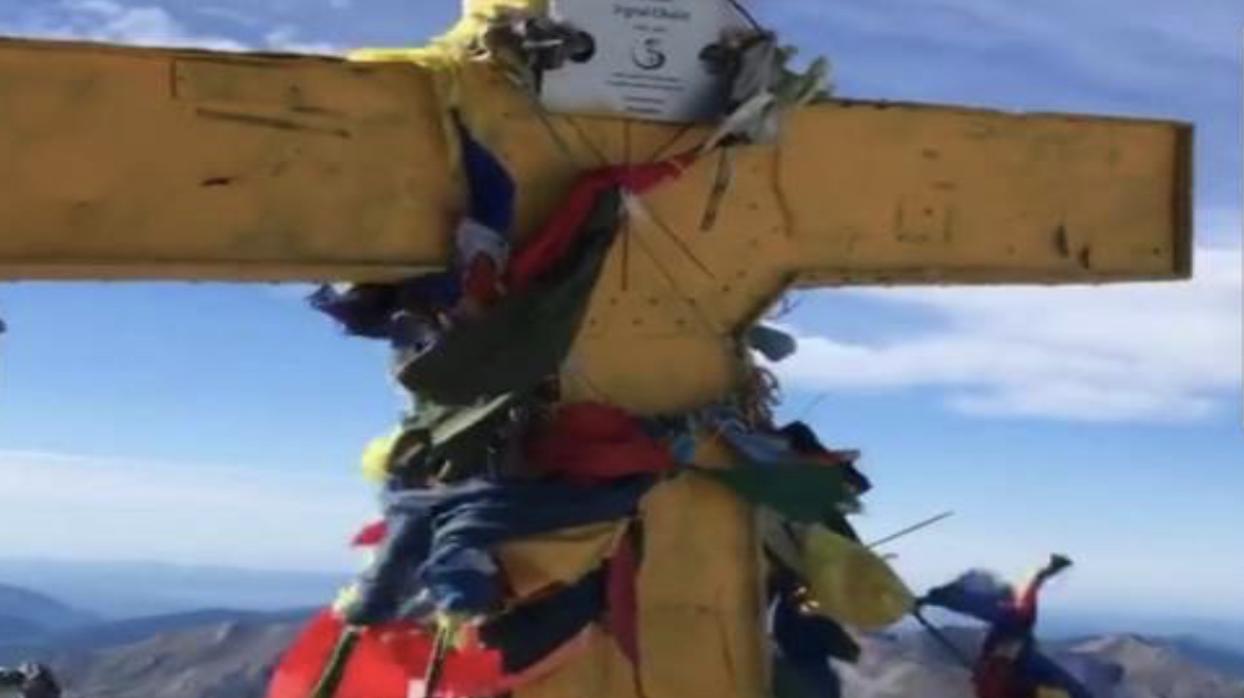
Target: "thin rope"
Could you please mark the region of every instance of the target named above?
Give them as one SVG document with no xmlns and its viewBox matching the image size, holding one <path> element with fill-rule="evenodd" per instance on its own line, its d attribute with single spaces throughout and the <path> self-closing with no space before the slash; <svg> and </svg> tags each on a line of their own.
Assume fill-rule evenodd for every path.
<svg viewBox="0 0 1244 698">
<path fill-rule="evenodd" d="M 332 698 L 340 687 L 345 676 L 347 667 L 362 635 L 362 629 L 355 626 L 347 626 L 342 631 L 333 649 L 329 660 L 323 673 L 311 693 L 312 698 Z"/>
<path fill-rule="evenodd" d="M 701 223 L 701 232 L 710 232 L 715 226 L 720 214 L 722 204 L 733 182 L 733 165 L 729 148 L 720 148 L 719 155 L 713 186 L 710 191 Z"/>
<path fill-rule="evenodd" d="M 563 115 L 562 117 L 568 123 L 584 144 L 597 158 L 599 166 L 606 166 L 610 164 L 610 160 L 603 150 L 599 148 L 592 138 L 589 137 L 572 115 Z"/>
<path fill-rule="evenodd" d="M 533 95 L 520 87 L 531 108 L 559 151 L 573 167 L 580 170 L 585 169 L 575 156 L 573 151 L 557 129 L 546 111 Z"/>
<path fill-rule="evenodd" d="M 797 416 L 796 421 L 804 422 L 829 398 L 830 392 L 824 391 L 815 396 L 803 410 Z"/>
<path fill-rule="evenodd" d="M 648 162 L 660 161 L 687 135 L 695 129 L 695 125 L 685 124 L 674 133 L 672 137 L 663 144 L 647 158 Z"/>
<path fill-rule="evenodd" d="M 952 642 L 938 629 L 923 616 L 919 610 L 914 610 L 910 613 L 938 643 L 967 670 L 973 671 L 973 662 Z"/>
<path fill-rule="evenodd" d="M 667 281 L 674 292 L 692 311 L 696 318 L 711 335 L 718 335 L 723 332 L 716 326 L 690 294 L 686 293 L 682 288 L 675 275 L 663 264 L 659 258 L 646 243 L 643 236 L 636 229 L 635 240 L 640 250 L 646 255 L 661 274 Z"/>
<path fill-rule="evenodd" d="M 643 197 L 637 195 L 649 218 L 680 250 L 696 266 L 707 276 L 715 282 L 718 278 L 712 271 L 710 267 L 697 257 L 693 251 L 673 230 L 648 203 Z"/>
<path fill-rule="evenodd" d="M 631 237 L 633 233 L 633 223 L 630 216 L 626 215 L 623 220 L 621 257 L 620 262 L 621 292 L 628 292 L 630 277 Z M 632 133 L 630 120 L 623 120 L 624 149 L 625 165 L 629 167 L 632 163 Z"/>
<path fill-rule="evenodd" d="M 937 524 L 954 516 L 956 512 L 948 511 L 939 515 L 908 527 L 902 530 L 866 545 L 867 548 L 874 549 L 908 536 Z"/>
<path fill-rule="evenodd" d="M 743 6 L 740 0 L 727 0 L 734 10 L 749 22 L 756 31 L 763 31 L 764 29 L 753 14 Z"/>
<path fill-rule="evenodd" d="M 606 404 L 617 404 L 617 401 L 613 400 L 606 391 L 601 388 L 589 377 L 587 373 L 579 363 L 577 356 L 571 356 L 569 360 L 565 362 L 561 368 L 562 372 L 566 373 L 573 379 L 580 382 L 589 392 L 594 394 L 598 402 Z"/>
</svg>

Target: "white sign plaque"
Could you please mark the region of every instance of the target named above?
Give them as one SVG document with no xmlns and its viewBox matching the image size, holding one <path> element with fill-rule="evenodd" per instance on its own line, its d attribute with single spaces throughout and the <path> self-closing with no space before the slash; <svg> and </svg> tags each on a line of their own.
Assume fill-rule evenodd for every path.
<svg viewBox="0 0 1244 698">
<path fill-rule="evenodd" d="M 542 95 L 545 106 L 552 111 L 621 114 L 635 118 L 677 122 L 710 121 L 722 115 L 725 89 L 721 78 L 710 73 L 700 55 L 705 48 L 720 41 L 726 31 L 741 26 L 741 19 L 725 0 L 551 0 L 551 16 L 592 34 L 596 45 L 594 56 L 585 63 L 571 63 L 545 74 Z"/>
</svg>

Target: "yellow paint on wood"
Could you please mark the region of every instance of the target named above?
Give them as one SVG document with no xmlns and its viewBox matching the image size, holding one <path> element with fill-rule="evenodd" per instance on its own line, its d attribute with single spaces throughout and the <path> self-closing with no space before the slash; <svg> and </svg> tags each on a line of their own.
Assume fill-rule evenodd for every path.
<svg viewBox="0 0 1244 698">
<path fill-rule="evenodd" d="M 335 60 L 231 55 L 29 42 L 1 42 L 0 51 L 0 222 L 0 276 L 11 278 L 176 278 L 250 280 L 387 276 L 440 265 L 449 250 L 443 231 L 449 224 L 459 189 L 438 170 L 447 157 L 427 75 L 408 66 L 354 65 Z"/>
<path fill-rule="evenodd" d="M 735 383 L 737 360 L 733 337 L 788 287 L 869 283 L 1072 283 L 1185 277 L 1190 271 L 1190 129 L 1168 122 L 1004 113 L 930 106 L 831 101 L 792 115 L 780 146 L 738 148 L 731 157 L 732 180 L 714 227 L 701 229 L 720 156 L 707 156 L 680 181 L 637 200 L 597 288 L 587 323 L 566 374 L 569 397 L 603 399 L 646 414 L 686 409 L 717 399 Z M 137 49 L 49 42 L 1 41 L 0 51 L 0 222 L 0 278 L 267 280 L 386 280 L 444 265 L 462 202 L 462 185 L 449 172 L 452 159 L 431 72 L 407 62 L 352 63 L 334 59 Z M 603 164 L 646 161 L 696 146 L 706 129 L 597 118 L 545 117 L 488 64 L 471 63 L 455 73 L 455 91 L 474 131 L 506 161 L 521 185 L 518 234 L 524 236 L 544 223 L 578 173 Z"/>
<path fill-rule="evenodd" d="M 527 235 L 546 219 L 578 172 L 603 164 L 646 161 L 697 145 L 706 130 L 602 118 L 540 117 L 529 101 L 486 65 L 471 64 L 448 79 L 405 61 L 410 52 L 370 52 L 371 62 L 0 40 L 0 278 L 252 280 L 389 280 L 444 265 L 463 196 L 444 128 L 443 96 L 457 100 L 476 134 L 505 159 L 521 184 L 518 235 Z M 780 146 L 739 148 L 732 157 L 733 178 L 715 227 L 700 229 L 720 161 L 710 156 L 675 184 L 632 202 L 630 218 L 607 264 L 565 375 L 567 398 L 596 398 L 645 414 L 678 412 L 722 398 L 739 376 L 736 334 L 788 287 L 874 283 L 1071 283 L 1184 278 L 1190 273 L 1191 128 L 1170 122 L 1015 114 L 930 106 L 831 101 L 791 116 Z M 684 477 L 665 482 L 644 502 L 645 561 L 639 582 L 643 686 L 648 697 L 763 695 L 768 684 L 763 653 L 758 545 L 749 508 L 709 481 Z M 597 635 L 585 655 L 518 694 L 522 698 L 634 696 L 633 671 L 608 637 Z M 489 13 L 497 4 L 538 7 L 539 0 L 464 0 L 464 11 Z M 702 462 L 725 462 L 710 441 Z"/>
<path fill-rule="evenodd" d="M 0 274 L 7 277 L 272 279 L 387 278 L 444 261 L 448 231 L 460 202 L 460 185 L 442 176 L 448 158 L 428 72 L 404 63 L 354 64 L 337 60 L 0 41 L 0 86 L 7 101 L 0 113 L 0 217 Z M 740 149 L 736 156 L 735 179 L 716 227 L 707 233 L 698 229 L 716 167 L 707 161 L 681 183 L 651 197 L 671 236 L 647 223 L 635 256 L 642 258 L 644 244 L 680 270 L 697 263 L 683 248 L 710 262 L 746 254 L 749 268 L 779 276 L 797 274 L 803 283 L 888 282 L 1070 282 L 1187 276 L 1189 256 L 1189 128 L 1168 122 L 1004 113 L 929 106 L 835 101 L 792 116 L 781 147 Z M 552 118 L 563 152 L 525 99 L 485 65 L 467 69 L 464 106 L 523 181 L 523 230 L 543 221 L 577 171 L 606 162 L 638 161 L 693 145 L 702 131 L 609 119 Z M 716 295 L 732 272 L 702 271 L 679 278 Z"/>
<path fill-rule="evenodd" d="M 1052 115 L 1021 116 L 980 110 L 844 102 L 796 113 L 789 125 L 789 137 L 783 146 L 780 189 L 785 193 L 801 257 L 810 261 L 799 277 L 805 286 L 844 283 L 1063 283 L 1182 278 L 1190 274 L 1190 128 L 1166 122 Z"/>
</svg>

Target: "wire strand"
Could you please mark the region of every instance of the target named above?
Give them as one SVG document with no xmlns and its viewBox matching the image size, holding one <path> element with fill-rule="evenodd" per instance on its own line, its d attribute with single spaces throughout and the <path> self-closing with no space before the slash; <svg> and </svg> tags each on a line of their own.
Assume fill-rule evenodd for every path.
<svg viewBox="0 0 1244 698">
<path fill-rule="evenodd" d="M 755 30 L 763 32 L 764 28 L 759 22 L 753 14 L 738 0 L 727 0 L 734 10 L 750 23 Z"/>
</svg>

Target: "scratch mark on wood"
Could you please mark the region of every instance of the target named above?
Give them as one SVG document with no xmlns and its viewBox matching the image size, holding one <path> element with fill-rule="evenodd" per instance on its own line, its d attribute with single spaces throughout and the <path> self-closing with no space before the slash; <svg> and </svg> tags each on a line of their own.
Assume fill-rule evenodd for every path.
<svg viewBox="0 0 1244 698">
<path fill-rule="evenodd" d="M 1065 225 L 1060 224 L 1054 234 L 1054 246 L 1060 256 L 1065 259 L 1070 257 L 1070 246 L 1068 232 Z"/>
<path fill-rule="evenodd" d="M 180 77 L 177 61 L 169 61 L 169 83 L 170 95 L 173 100 L 180 100 Z"/>
<path fill-rule="evenodd" d="M 288 131 L 313 133 L 347 139 L 351 138 L 352 134 L 345 129 L 311 126 L 280 118 L 241 113 L 220 111 L 212 109 L 200 108 L 195 111 L 199 117 L 237 123 L 247 125 Z"/>
<path fill-rule="evenodd" d="M 1092 250 L 1091 246 L 1086 246 L 1080 250 L 1078 257 L 1079 263 L 1082 268 L 1089 271 L 1092 267 Z"/>
<path fill-rule="evenodd" d="M 344 113 L 340 111 L 326 108 L 306 105 L 297 105 L 290 108 L 295 113 L 318 116 L 337 117 L 345 117 Z"/>
</svg>

